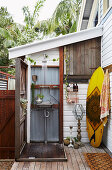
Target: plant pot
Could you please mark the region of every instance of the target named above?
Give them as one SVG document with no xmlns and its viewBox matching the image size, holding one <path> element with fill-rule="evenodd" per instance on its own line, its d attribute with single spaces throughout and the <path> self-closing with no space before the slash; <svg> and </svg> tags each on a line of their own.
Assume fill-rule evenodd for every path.
<svg viewBox="0 0 112 170">
<path fill-rule="evenodd" d="M 21 103 L 21 105 L 22 109 L 26 110 L 27 108 L 27 103 Z"/>
<path fill-rule="evenodd" d="M 80 146 L 76 143 L 74 143 L 74 149 L 78 149 L 79 147 Z"/>
<path fill-rule="evenodd" d="M 35 82 L 37 81 L 37 75 L 32 75 L 32 79 L 34 83 Z"/>
<path fill-rule="evenodd" d="M 64 139 L 64 145 L 68 146 L 70 143 L 71 142 L 67 139 Z"/>
<path fill-rule="evenodd" d="M 39 98 L 36 100 L 37 104 L 39 104 L 43 102 L 43 99 Z"/>
</svg>

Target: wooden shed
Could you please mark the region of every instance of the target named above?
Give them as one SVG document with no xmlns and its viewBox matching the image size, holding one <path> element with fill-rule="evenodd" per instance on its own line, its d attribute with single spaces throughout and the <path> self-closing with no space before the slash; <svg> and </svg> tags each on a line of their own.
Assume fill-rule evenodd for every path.
<svg viewBox="0 0 112 170">
<path fill-rule="evenodd" d="M 39 41 L 18 47 L 15 47 L 9 50 L 9 59 L 16 58 L 16 72 L 15 109 L 15 156 L 16 160 L 23 161 L 35 161 L 39 161 L 42 157 L 45 161 L 44 156 L 36 156 L 32 154 L 33 150 L 36 150 L 37 152 L 41 145 L 43 148 L 45 144 L 41 144 L 46 142 L 46 138 L 48 143 L 55 143 L 55 149 L 50 145 L 50 151 L 46 151 L 47 157 L 45 158 L 49 159 L 48 152 L 52 152 L 56 149 L 58 143 L 61 148 L 63 143 L 63 138 L 69 134 L 69 126 L 72 124 L 74 127 L 74 137 L 77 132 L 77 124 L 72 113 L 73 104 L 71 105 L 66 103 L 64 87 L 64 76 L 68 75 L 68 81 L 73 83 L 77 82 L 79 87 L 79 102 L 82 102 L 85 108 L 86 95 L 88 83 L 88 81 L 93 72 L 97 67 L 101 65 L 101 45 L 102 27 L 99 27 L 91 29 L 58 37 L 47 40 Z M 38 110 L 38 106 L 36 102 L 32 103 L 32 84 L 34 91 L 34 100 L 39 93 L 44 94 L 43 102 L 50 101 L 52 104 L 52 108 L 51 110 L 47 108 L 47 111 Z M 86 129 L 86 124 L 85 117 L 84 115 L 83 126 L 83 131 L 82 140 L 87 143 L 88 139 Z M 28 102 L 27 107 L 27 115 L 21 107 L 21 99 L 27 99 Z M 65 58 L 69 56 L 69 71 L 67 70 L 65 62 Z M 37 65 L 31 65 L 29 61 L 25 58 L 29 58 L 29 57 L 35 61 Z M 66 160 L 66 157 L 59 158 L 59 149 L 57 155 L 58 159 L 62 160 Z M 36 81 L 33 82 L 32 76 L 36 74 L 37 78 Z M 50 160 L 57 160 L 57 158 L 52 159 L 53 158 L 53 154 L 51 159 L 50 156 Z M 48 120 L 44 119 L 45 114 Z M 47 61 L 47 71 L 45 64 Z M 27 151 L 31 151 L 30 153 Z M 25 154 L 28 153 L 29 155 Z"/>
</svg>

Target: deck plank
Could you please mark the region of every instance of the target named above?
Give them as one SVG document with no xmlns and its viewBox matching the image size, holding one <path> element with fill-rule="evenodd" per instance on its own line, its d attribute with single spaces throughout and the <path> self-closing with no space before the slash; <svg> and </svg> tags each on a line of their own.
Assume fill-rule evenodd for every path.
<svg viewBox="0 0 112 170">
<path fill-rule="evenodd" d="M 82 153 L 87 153 L 87 149 L 86 151 L 85 147 L 81 147 L 80 149 L 79 147 L 79 153 L 81 157 L 86 170 L 90 170 L 90 169 L 86 161 L 85 162 L 84 154 Z"/>
<path fill-rule="evenodd" d="M 90 147 L 91 152 L 93 153 L 97 153 L 97 152 L 96 148 L 92 147 L 90 144 L 86 144 L 89 149 Z"/>
<path fill-rule="evenodd" d="M 81 147 L 82 153 L 88 153 L 87 149 L 85 148 L 85 146 L 84 147 Z M 84 161 L 85 161 L 85 166 L 87 170 L 90 170 L 90 169 L 86 161 L 85 158 L 84 158 Z M 84 156 L 83 156 L 84 157 Z"/>
<path fill-rule="evenodd" d="M 41 164 L 41 162 L 37 162 L 36 161 L 34 170 L 40 170 Z"/>
<path fill-rule="evenodd" d="M 41 163 L 41 167 L 40 170 L 46 170 L 46 162 L 42 162 L 44 163 Z"/>
<path fill-rule="evenodd" d="M 75 156 L 72 148 L 69 148 L 70 153 L 71 157 L 72 164 L 74 169 L 79 170 L 79 166 L 77 160 Z"/>
<path fill-rule="evenodd" d="M 56 170 L 55 169 L 57 170 L 58 168 L 58 163 L 56 162 L 52 162 L 52 170 Z"/>
<path fill-rule="evenodd" d="M 80 170 L 85 170 L 85 167 L 79 153 L 78 149 L 74 149 L 73 151 L 74 151 L 75 156 L 78 163 L 79 167 Z"/>
<path fill-rule="evenodd" d="M 46 165 L 46 170 L 52 170 L 52 162 L 47 162 Z"/>
<path fill-rule="evenodd" d="M 36 163 L 34 162 L 30 162 L 29 170 L 34 170 L 35 168 Z"/>
<path fill-rule="evenodd" d="M 63 170 L 64 168 L 63 167 L 63 163 L 62 162 L 58 162 L 58 170 Z M 52 170 L 53 170 L 53 169 L 52 168 Z"/>
<path fill-rule="evenodd" d="M 13 166 L 12 166 L 11 170 L 17 170 L 17 168 L 19 164 L 19 162 L 14 162 Z"/>
<path fill-rule="evenodd" d="M 64 170 L 68 170 L 67 162 L 63 162 L 63 168 Z"/>
<path fill-rule="evenodd" d="M 24 162 L 19 162 L 19 164 L 17 168 L 17 170 L 23 170 Z"/>
<path fill-rule="evenodd" d="M 11 170 L 90 170 L 90 169 L 84 157 L 83 153 L 104 153 L 106 152 L 102 146 L 98 148 L 94 148 L 88 143 L 89 144 L 85 144 L 85 146 L 78 149 L 69 148 L 65 146 L 65 148 L 64 146 L 66 152 L 67 158 L 67 162 L 15 162 L 12 167 Z"/>
<path fill-rule="evenodd" d="M 66 147 L 67 160 L 67 162 L 68 170 L 74 170 L 72 162 L 71 157 L 69 150 L 69 149 L 70 148 Z"/>
<path fill-rule="evenodd" d="M 87 143 L 85 146 L 86 149 L 88 153 L 93 153 L 93 151 L 91 149 L 91 145 Z"/>
<path fill-rule="evenodd" d="M 23 169 L 21 170 L 29 170 L 30 162 L 24 162 Z"/>
</svg>

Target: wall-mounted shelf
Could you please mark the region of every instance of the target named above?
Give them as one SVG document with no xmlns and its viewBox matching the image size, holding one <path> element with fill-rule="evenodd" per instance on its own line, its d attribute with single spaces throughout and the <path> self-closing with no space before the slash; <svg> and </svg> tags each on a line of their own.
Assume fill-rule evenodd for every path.
<svg viewBox="0 0 112 170">
<path fill-rule="evenodd" d="M 34 88 L 37 89 L 41 88 L 45 88 L 58 89 L 60 88 L 60 85 L 34 85 Z"/>
<path fill-rule="evenodd" d="M 21 91 L 20 94 L 20 95 L 24 95 L 26 92 L 25 91 Z"/>
<path fill-rule="evenodd" d="M 57 65 L 47 65 L 47 68 L 59 68 L 59 66 Z M 30 67 L 34 68 L 38 67 L 42 68 L 42 65 L 33 65 Z"/>
<path fill-rule="evenodd" d="M 34 109 L 39 108 L 38 105 L 34 104 L 31 104 L 31 108 Z M 58 109 L 59 108 L 59 104 L 53 104 L 52 108 Z"/>
<path fill-rule="evenodd" d="M 75 91 L 67 91 L 67 93 L 71 93 L 75 94 L 79 92 Z"/>
</svg>

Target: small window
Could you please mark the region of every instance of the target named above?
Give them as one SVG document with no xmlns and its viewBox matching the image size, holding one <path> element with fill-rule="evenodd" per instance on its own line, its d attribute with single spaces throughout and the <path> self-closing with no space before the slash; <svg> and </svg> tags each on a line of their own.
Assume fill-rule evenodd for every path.
<svg viewBox="0 0 112 170">
<path fill-rule="evenodd" d="M 105 14 L 110 5 L 109 2 L 109 0 L 103 0 L 103 14 Z"/>
</svg>

